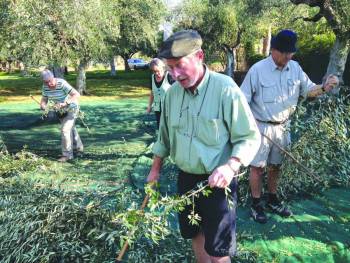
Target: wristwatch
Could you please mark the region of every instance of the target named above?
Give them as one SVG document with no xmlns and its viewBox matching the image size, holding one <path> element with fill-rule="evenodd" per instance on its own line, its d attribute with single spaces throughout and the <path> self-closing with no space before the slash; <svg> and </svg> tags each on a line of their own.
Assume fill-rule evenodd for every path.
<svg viewBox="0 0 350 263">
<path fill-rule="evenodd" d="M 326 93 L 324 92 L 326 92 L 324 85 L 322 85 L 321 88 L 322 92 Z"/>
<path fill-rule="evenodd" d="M 234 173 L 237 173 L 238 172 L 241 165 L 241 164 L 237 159 L 231 158 L 230 158 L 227 163 L 228 165 Z"/>
</svg>

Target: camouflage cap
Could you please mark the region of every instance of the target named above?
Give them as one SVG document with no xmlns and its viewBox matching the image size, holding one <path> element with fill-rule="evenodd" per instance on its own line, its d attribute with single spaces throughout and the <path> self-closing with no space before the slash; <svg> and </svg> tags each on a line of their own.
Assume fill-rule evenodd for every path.
<svg viewBox="0 0 350 263">
<path fill-rule="evenodd" d="M 175 33 L 163 42 L 158 54 L 158 57 L 167 59 L 174 58 L 180 58 L 188 55 L 196 51 L 201 49 L 202 43 L 202 39 L 198 32 L 194 30 L 183 30 Z"/>
</svg>

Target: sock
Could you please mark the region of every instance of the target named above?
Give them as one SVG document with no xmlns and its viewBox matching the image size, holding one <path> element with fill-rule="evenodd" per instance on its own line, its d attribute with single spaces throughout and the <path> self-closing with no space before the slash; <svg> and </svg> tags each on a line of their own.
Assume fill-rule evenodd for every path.
<svg viewBox="0 0 350 263">
<path fill-rule="evenodd" d="M 252 197 L 252 206 L 257 206 L 260 202 L 261 198 L 256 198 Z"/>
<path fill-rule="evenodd" d="M 276 204 L 279 203 L 277 196 L 277 194 L 271 193 L 269 193 L 268 196 L 268 202 L 272 204 Z"/>
</svg>

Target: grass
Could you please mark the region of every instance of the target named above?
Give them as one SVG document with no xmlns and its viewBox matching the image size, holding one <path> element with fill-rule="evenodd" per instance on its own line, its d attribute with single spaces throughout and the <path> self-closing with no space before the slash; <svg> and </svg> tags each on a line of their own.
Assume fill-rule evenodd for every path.
<svg viewBox="0 0 350 263">
<path fill-rule="evenodd" d="M 111 235 L 114 242 L 101 234 L 118 229 L 108 224 L 110 217 L 106 213 L 106 208 L 116 211 L 123 211 L 133 203 L 140 204 L 144 194 L 134 186 L 142 187 L 149 167 L 149 154 L 145 153 L 155 137 L 155 122 L 153 116 L 145 114 L 148 92 L 148 71 L 117 72 L 117 77 L 110 77 L 108 71 L 95 71 L 87 73 L 89 96 L 82 96 L 82 108 L 86 115 L 86 121 L 90 128 L 91 134 L 78 122 L 77 126 L 85 146 L 85 155 L 71 162 L 62 164 L 55 162 L 60 153 L 60 134 L 57 120 L 45 121 L 40 119 L 40 111 L 35 103 L 29 99 L 28 94 L 34 94 L 40 99 L 40 81 L 38 77 L 23 78 L 18 74 L 0 74 L 0 93 L 4 101 L 0 103 L 0 134 L 11 153 L 17 153 L 26 145 L 28 150 L 41 157 L 46 165 L 34 171 L 22 172 L 14 177 L 0 179 L 0 226 L 2 230 L 0 237 L 0 262 L 7 262 L 1 257 L 10 254 L 26 260 L 38 258 L 43 262 L 55 262 L 54 260 L 72 261 L 71 257 L 75 258 L 94 257 L 94 262 L 111 262 L 120 248 L 118 232 Z M 235 261 L 240 262 L 350 262 L 349 224 L 350 212 L 347 202 L 350 198 L 348 188 L 328 190 L 320 197 L 304 200 L 297 200 L 290 204 L 296 215 L 286 220 L 271 214 L 267 225 L 258 225 L 249 218 L 249 208 L 239 206 L 237 224 L 240 255 Z M 155 246 L 145 239 L 140 240 L 129 250 L 127 262 L 193 262 L 190 244 L 180 239 L 177 231 L 173 231 L 170 237 Z M 88 210 L 90 200 L 103 204 L 95 210 Z M 137 185 L 131 181 L 137 171 L 140 179 Z M 72 72 L 67 78 L 70 83 L 74 84 L 75 76 Z M 35 228 L 35 224 L 41 224 L 42 228 Z M 13 263 L 15 258 L 5 258 Z M 143 162 L 144 166 L 134 171 Z M 1 250 L 8 247 L 8 251 Z"/>
<path fill-rule="evenodd" d="M 150 90 L 148 86 L 149 84 L 150 72 L 147 70 L 141 70 L 125 72 L 123 71 L 117 71 L 116 76 L 110 76 L 110 72 L 106 70 L 100 70 L 96 71 L 87 71 L 86 75 L 87 81 L 87 88 L 89 96 L 84 97 L 83 100 L 96 99 L 95 97 L 100 97 L 100 99 L 132 98 L 138 98 L 149 94 Z M 38 72 L 33 72 L 32 76 L 24 77 L 18 72 L 10 74 L 4 72 L 0 72 L 0 102 L 9 101 L 28 101 L 30 95 L 40 96 L 42 83 Z M 76 73 L 70 73 L 64 78 L 73 86 L 75 86 L 76 77 Z"/>
</svg>

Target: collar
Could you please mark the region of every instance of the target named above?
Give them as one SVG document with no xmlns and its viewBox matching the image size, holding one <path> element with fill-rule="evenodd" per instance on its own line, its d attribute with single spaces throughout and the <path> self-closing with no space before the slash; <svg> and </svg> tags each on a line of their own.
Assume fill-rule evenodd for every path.
<svg viewBox="0 0 350 263">
<path fill-rule="evenodd" d="M 269 66 L 270 64 L 271 71 L 279 70 L 278 66 L 275 63 L 272 57 L 272 56 L 271 54 L 268 58 Z M 290 62 L 286 63 L 288 64 L 280 71 L 289 71 L 290 67 Z"/>
<path fill-rule="evenodd" d="M 209 71 L 208 67 L 204 64 L 203 64 L 205 69 L 205 73 L 201 81 L 193 93 L 187 89 L 185 89 L 187 93 L 188 93 L 194 96 L 199 95 L 200 95 L 205 92 L 206 88 L 207 89 L 209 77 Z"/>
</svg>

